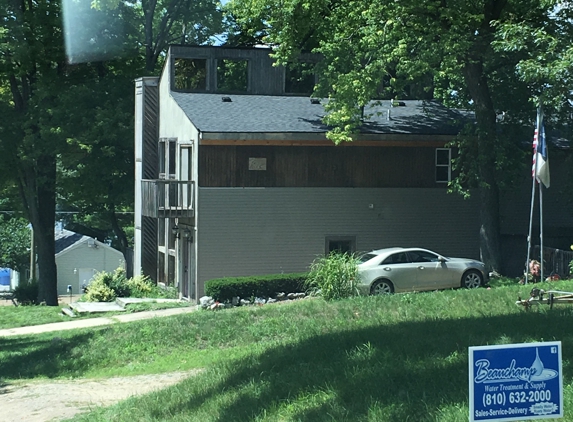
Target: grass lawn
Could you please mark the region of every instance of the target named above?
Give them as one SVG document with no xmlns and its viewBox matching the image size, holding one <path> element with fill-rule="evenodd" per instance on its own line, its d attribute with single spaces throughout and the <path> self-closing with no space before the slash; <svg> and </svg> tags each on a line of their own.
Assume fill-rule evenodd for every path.
<svg viewBox="0 0 573 422">
<path fill-rule="evenodd" d="M 162 391 L 127 400 L 109 408 L 95 410 L 74 420 L 89 421 L 442 421 L 468 421 L 468 346 L 559 340 L 563 345 L 564 401 L 565 421 L 573 421 L 573 329 L 573 305 L 542 306 L 528 311 L 515 305 L 518 295 L 525 299 L 534 285 L 501 284 L 488 289 L 401 294 L 379 297 L 364 297 L 332 302 L 317 299 L 303 300 L 292 303 L 239 308 L 214 312 L 207 311 L 80 331 L 72 331 L 25 337 L 0 338 L 0 381 L 7 383 L 12 379 L 94 377 L 167 372 L 202 367 L 206 370 L 196 377 Z M 562 281 L 535 287 L 573 291 L 573 281 Z"/>
</svg>

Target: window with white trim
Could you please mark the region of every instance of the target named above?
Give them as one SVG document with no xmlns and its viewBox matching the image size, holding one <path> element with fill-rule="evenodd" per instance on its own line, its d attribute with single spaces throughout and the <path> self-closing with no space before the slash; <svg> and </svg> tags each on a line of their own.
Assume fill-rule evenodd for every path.
<svg viewBox="0 0 573 422">
<path fill-rule="evenodd" d="M 436 148 L 435 159 L 436 175 L 435 177 L 436 183 L 447 183 L 451 181 L 451 148 Z"/>
</svg>

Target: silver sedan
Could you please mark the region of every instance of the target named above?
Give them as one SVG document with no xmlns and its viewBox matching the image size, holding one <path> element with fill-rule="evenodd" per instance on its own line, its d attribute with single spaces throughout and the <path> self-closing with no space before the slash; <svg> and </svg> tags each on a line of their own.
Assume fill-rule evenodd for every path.
<svg viewBox="0 0 573 422">
<path fill-rule="evenodd" d="M 463 287 L 473 289 L 484 285 L 487 280 L 487 273 L 483 262 L 471 259 L 445 257 L 427 249 L 415 248 L 396 248 L 377 249 L 359 256 L 358 274 L 360 278 L 360 287 L 363 293 L 375 295 L 399 292 L 433 290 Z"/>
</svg>

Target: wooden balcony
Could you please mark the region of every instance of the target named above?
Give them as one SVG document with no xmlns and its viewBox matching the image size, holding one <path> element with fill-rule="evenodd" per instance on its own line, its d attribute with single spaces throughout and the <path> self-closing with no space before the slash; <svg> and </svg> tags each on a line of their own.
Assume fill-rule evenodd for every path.
<svg viewBox="0 0 573 422">
<path fill-rule="evenodd" d="M 185 218 L 194 216 L 194 182 L 190 181 L 166 180 L 142 180 L 142 215 L 155 218 Z"/>
</svg>

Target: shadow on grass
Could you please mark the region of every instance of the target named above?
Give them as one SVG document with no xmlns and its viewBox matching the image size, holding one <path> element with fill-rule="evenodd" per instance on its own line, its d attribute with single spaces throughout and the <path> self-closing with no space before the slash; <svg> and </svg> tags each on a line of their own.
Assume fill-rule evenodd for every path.
<svg viewBox="0 0 573 422">
<path fill-rule="evenodd" d="M 45 377 L 52 378 L 67 374 L 79 376 L 87 370 L 79 356 L 74 357 L 74 349 L 84 343 L 88 343 L 94 335 L 93 331 L 74 335 L 52 334 L 46 334 L 38 336 L 14 337 L 0 337 L 0 373 L 3 379 L 11 379 Z"/>
<path fill-rule="evenodd" d="M 273 348 L 257 356 L 233 362 L 226 367 L 213 369 L 202 377 L 212 377 L 212 382 L 205 379 L 199 383 L 193 379 L 177 385 L 178 395 L 166 392 L 161 398 L 161 405 L 151 409 L 141 405 L 142 416 L 160 421 L 175 415 L 182 420 L 194 420 L 212 404 L 209 420 L 251 420 L 277 414 L 290 405 L 288 420 L 312 421 L 329 420 L 372 420 L 372 408 L 384 415 L 383 420 L 439 420 L 438 410 L 449 406 L 458 407 L 467 406 L 468 392 L 468 364 L 467 347 L 478 345 L 560 340 L 563 344 L 563 378 L 570 381 L 573 369 L 569 363 L 573 357 L 573 333 L 570 329 L 572 318 L 569 311 L 555 310 L 549 314 L 525 313 L 505 316 L 423 322 L 411 322 L 352 331 L 350 320 L 347 332 L 313 337 L 291 346 Z"/>
</svg>

